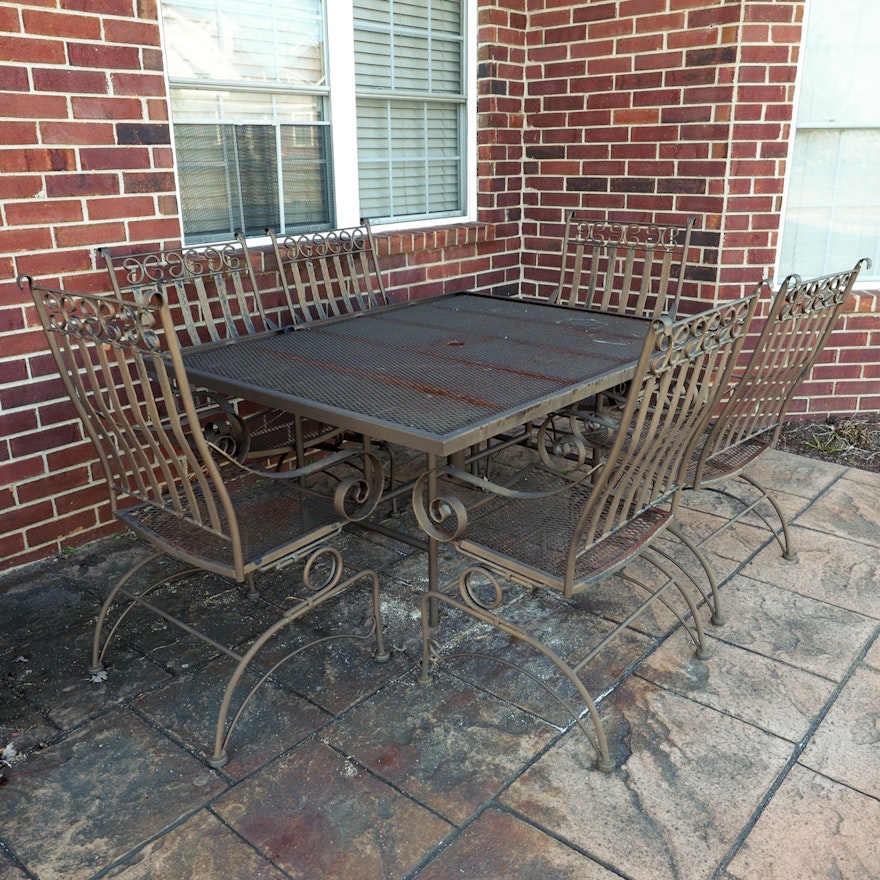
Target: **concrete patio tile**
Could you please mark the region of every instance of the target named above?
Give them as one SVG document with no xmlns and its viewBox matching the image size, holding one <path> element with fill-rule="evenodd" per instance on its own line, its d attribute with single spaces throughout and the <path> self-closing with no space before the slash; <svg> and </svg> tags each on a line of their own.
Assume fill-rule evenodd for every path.
<svg viewBox="0 0 880 880">
<path fill-rule="evenodd" d="M 880 506 L 877 502 L 880 485 L 876 479 L 865 478 L 862 471 L 849 471 L 818 498 L 814 504 L 796 520 L 799 525 L 858 541 L 876 548 L 880 547 Z"/>
<path fill-rule="evenodd" d="M 545 688 L 551 688 L 579 713 L 584 707 L 575 688 L 550 661 L 531 645 L 483 624 L 478 624 L 469 630 L 468 636 L 459 636 L 444 654 L 443 668 L 473 685 L 561 727 L 569 725 L 573 718 Z M 526 592 L 517 586 L 516 591 L 526 593 L 499 612 L 505 620 L 517 626 L 571 664 L 576 664 L 614 627 L 611 622 L 590 612 L 588 599 L 565 600 L 552 591 Z M 595 698 L 614 684 L 656 646 L 657 641 L 632 629 L 624 629 L 582 670 L 580 677 L 588 692 Z M 442 617 L 439 632 L 443 632 L 450 617 L 465 616 L 451 610 Z"/>
<path fill-rule="evenodd" d="M 270 682 L 266 682 L 256 693 L 231 735 L 229 743 L 229 763 L 223 768 L 225 773 L 236 779 L 240 779 L 272 760 L 329 721 L 331 716 L 304 699 Z M 133 706 L 187 746 L 207 759 L 213 755 L 217 717 L 227 682 L 234 669 L 234 661 L 223 657 L 189 675 L 181 677 L 162 688 L 148 693 L 134 701 Z M 259 673 L 252 672 L 245 675 L 233 700 L 230 721 L 249 690 L 257 681 Z"/>
<path fill-rule="evenodd" d="M 89 673 L 94 625 L 89 623 L 66 631 L 19 644 L 16 653 L 8 655 L 1 665 L 7 683 L 29 703 L 42 709 L 49 720 L 61 730 L 71 729 L 122 701 L 169 679 L 167 672 L 121 642 L 116 642 L 107 664 L 105 681 L 92 681 Z"/>
<path fill-rule="evenodd" d="M 657 685 L 754 725 L 774 735 L 795 743 L 801 740 L 831 694 L 834 684 L 827 680 L 714 639 L 710 638 L 711 657 L 706 661 L 691 659 L 689 663 L 682 663 L 682 655 L 687 651 L 686 635 L 677 632 L 670 638 L 638 668 L 636 673 Z"/>
<path fill-rule="evenodd" d="M 847 470 L 844 466 L 777 450 L 771 449 L 751 464 L 747 470 L 747 474 L 775 493 L 779 491 L 805 498 L 813 498 Z"/>
<path fill-rule="evenodd" d="M 715 488 L 696 491 L 687 491 L 682 494 L 682 504 L 689 510 L 728 519 L 735 515 L 740 515 L 740 524 L 761 529 L 765 535 L 769 534 L 769 526 L 778 531 L 780 527 L 779 519 L 772 504 L 754 487 L 741 479 L 731 478 L 718 484 Z M 810 502 L 811 498 L 788 491 L 784 487 L 779 489 L 768 486 L 775 501 L 779 504 L 789 521 L 795 518 Z M 758 500 L 759 504 L 755 510 L 744 513 L 744 506 Z"/>
<path fill-rule="evenodd" d="M 4 589 L 2 594 L 3 624 L 0 628 L 0 658 L 12 651 L 19 653 L 18 646 L 27 641 L 83 624 L 96 613 L 97 605 L 95 599 L 66 577 L 62 576 L 49 564 L 32 568 L 4 577 Z"/>
<path fill-rule="evenodd" d="M 233 646 L 252 639 L 278 618 L 279 610 L 263 598 L 249 599 L 243 586 L 211 573 L 199 572 L 174 581 L 150 594 L 149 600 L 161 609 L 185 621 L 206 635 L 227 646 Z M 107 662 L 112 662 L 119 645 L 125 643 L 172 672 L 180 673 L 216 657 L 219 653 L 216 648 L 172 625 L 151 611 L 134 608 L 125 617 L 106 650 Z M 168 566 L 166 561 L 160 568 L 150 567 L 151 576 L 138 584 L 138 589 L 153 581 L 160 571 L 165 576 L 184 570 L 180 564 Z M 123 602 L 112 607 L 108 616 L 108 626 L 113 626 L 126 606 Z M 257 588 L 265 585 L 260 581 Z"/>
<path fill-rule="evenodd" d="M 630 680 L 609 698 L 614 721 L 609 724 L 609 739 L 623 737 L 629 750 L 625 761 L 615 772 L 603 773 L 591 769 L 592 755 L 581 734 L 573 729 L 560 744 L 547 752 L 500 796 L 500 802 L 631 880 L 710 880 L 790 756 L 791 745 L 742 722 L 639 680 Z"/>
<path fill-rule="evenodd" d="M 113 711 L 79 729 L 50 749 L 30 755 L 25 763 L 16 764 L 2 790 L 3 813 L 15 820 L 3 823 L 3 840 L 40 880 L 74 880 L 90 877 L 185 817 L 225 788 L 217 776 L 126 709 Z"/>
<path fill-rule="evenodd" d="M 710 555 L 713 561 L 715 577 L 721 581 L 735 567 L 751 557 L 754 553 L 772 538 L 769 529 L 758 521 L 756 525 L 740 521 L 727 527 L 718 534 L 713 534 L 728 522 L 727 517 L 692 506 L 683 506 L 680 512 L 678 524 L 683 532 L 693 541 L 698 544 L 703 552 Z M 699 492 L 697 493 L 685 493 L 686 496 L 708 496 L 715 493 Z M 775 541 L 773 547 L 777 553 L 781 552 Z"/>
<path fill-rule="evenodd" d="M 856 669 L 800 757 L 800 762 L 813 770 L 880 800 L 880 671 L 864 667 Z M 877 828 L 880 837 L 880 824 Z"/>
<path fill-rule="evenodd" d="M 793 538 L 798 555 L 797 563 L 783 560 L 772 547 L 766 548 L 751 562 L 744 567 L 741 573 L 756 580 L 782 587 L 812 598 L 880 620 L 880 554 L 863 543 L 801 527 L 795 527 Z"/>
<path fill-rule="evenodd" d="M 489 798 L 505 785 L 558 733 L 555 728 L 438 671 L 428 686 L 418 685 L 414 676 L 391 684 L 365 704 L 361 704 L 322 732 L 322 738 L 455 824 L 462 824 Z"/>
<path fill-rule="evenodd" d="M 880 671 L 880 637 L 877 637 L 867 653 L 864 661 L 865 665 L 877 670 Z"/>
<path fill-rule="evenodd" d="M 57 736 L 60 731 L 58 727 L 49 721 L 43 711 L 28 702 L 22 694 L 0 685 L 0 749 L 11 743 L 19 754 L 31 751 Z"/>
<path fill-rule="evenodd" d="M 0 876 L 6 880 L 29 880 L 29 875 L 26 873 L 10 859 L 0 852 Z"/>
<path fill-rule="evenodd" d="M 214 808 L 218 815 L 267 858 L 296 878 L 401 878 L 414 869 L 453 829 L 451 825 L 322 743 L 310 740 L 220 798 Z"/>
<path fill-rule="evenodd" d="M 813 880 L 876 880 L 880 863 L 880 802 L 795 764 L 729 865 L 730 876 L 736 880 L 793 880 L 798 877 Z"/>
<path fill-rule="evenodd" d="M 844 608 L 795 593 L 766 582 L 739 575 L 724 586 L 723 597 L 726 621 L 723 626 L 710 628 L 712 635 L 723 641 L 829 679 L 840 680 L 874 633 L 877 621 Z"/>
<path fill-rule="evenodd" d="M 613 880 L 619 876 L 577 852 L 544 832 L 508 813 L 490 807 L 451 844 L 442 850 L 438 856 L 416 875 L 417 880 L 460 880 L 465 877 L 482 880 L 542 880 L 547 877 L 556 880 Z"/>
<path fill-rule="evenodd" d="M 148 844 L 105 875 L 113 880 L 158 880 L 163 877 L 172 880 L 187 878 L 206 880 L 286 880 L 288 875 L 284 874 L 212 814 L 204 809 L 167 834 Z"/>
</svg>

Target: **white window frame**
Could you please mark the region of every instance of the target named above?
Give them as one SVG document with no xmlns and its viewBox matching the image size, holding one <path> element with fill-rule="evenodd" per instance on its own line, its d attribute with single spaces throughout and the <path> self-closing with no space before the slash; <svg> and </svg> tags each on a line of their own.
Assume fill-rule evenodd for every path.
<svg viewBox="0 0 880 880">
<path fill-rule="evenodd" d="M 354 0 L 325 0 L 325 37 L 327 48 L 328 121 L 330 130 L 330 151 L 332 162 L 331 199 L 337 227 L 357 226 L 361 221 L 357 151 L 357 127 L 354 42 Z M 458 225 L 477 221 L 477 92 L 476 81 L 477 59 L 477 0 L 463 0 L 464 31 L 463 78 L 466 99 L 464 116 L 466 129 L 463 140 L 463 166 L 461 170 L 464 210 L 461 215 L 374 224 L 377 230 L 401 230 Z M 174 141 L 174 121 L 171 117 L 169 103 L 169 120 L 171 124 L 175 182 L 180 194 L 179 168 Z M 161 45 L 165 47 L 164 24 L 160 0 L 159 19 Z M 165 67 L 165 78 L 169 96 L 173 84 Z M 257 241 L 262 239 L 258 236 L 250 236 Z"/>
</svg>

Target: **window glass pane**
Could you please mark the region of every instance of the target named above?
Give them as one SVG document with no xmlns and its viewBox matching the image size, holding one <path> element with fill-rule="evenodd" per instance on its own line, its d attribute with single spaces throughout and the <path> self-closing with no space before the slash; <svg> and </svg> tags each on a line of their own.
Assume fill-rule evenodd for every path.
<svg viewBox="0 0 880 880">
<path fill-rule="evenodd" d="M 875 0 L 811 0 L 805 49 L 803 79 L 798 111 L 798 126 L 843 125 L 850 127 L 862 125 L 880 126 L 880 103 L 876 99 L 876 87 L 870 76 L 865 76 L 865 71 L 872 69 L 880 53 L 880 4 Z"/>
<path fill-rule="evenodd" d="M 182 219 L 188 242 L 198 242 L 229 238 L 234 230 L 241 228 L 242 220 L 240 209 L 241 197 L 235 178 L 227 172 L 233 161 L 234 150 L 229 127 L 217 125 L 175 125 L 175 137 L 179 175 Z"/>
<path fill-rule="evenodd" d="M 453 216 L 464 213 L 464 188 L 462 184 L 464 95 L 463 68 L 463 3 L 458 0 L 394 0 L 386 5 L 390 14 L 383 18 L 373 15 L 372 0 L 355 0 L 355 73 L 357 90 L 358 160 L 362 214 L 374 220 L 413 219 L 430 216 Z"/>
<path fill-rule="evenodd" d="M 332 209 L 327 130 L 322 126 L 226 125 L 176 124 L 175 130 L 181 197 L 181 209 L 188 243 L 229 238 L 238 230 L 250 235 L 262 235 L 266 227 L 282 232 L 329 227 L 332 223 Z"/>
<path fill-rule="evenodd" d="M 880 219 L 876 205 L 880 207 L 880 169 L 874 160 L 880 150 L 880 129 L 798 130 L 795 143 L 780 267 L 783 274 L 795 271 L 804 276 L 820 274 L 853 265 L 858 258 L 869 255 L 876 263 L 880 238 Z"/>
<path fill-rule="evenodd" d="M 880 50 L 880 4 L 875 0 L 811 0 L 804 50 L 804 63 L 780 257 L 780 271 L 785 274 L 795 271 L 804 276 L 822 274 L 853 265 L 858 258 L 868 255 L 874 262 L 873 270 L 861 272 L 860 280 L 880 277 L 880 264 L 877 260 L 880 232 L 877 215 L 880 204 L 880 173 L 876 159 L 880 145 L 880 104 L 874 96 L 875 86 L 863 71 L 871 67 Z"/>
<path fill-rule="evenodd" d="M 266 186 L 267 177 L 273 185 L 277 176 L 275 129 L 269 126 L 179 125 L 175 130 L 180 171 L 182 210 L 185 228 L 192 231 L 188 238 L 192 241 L 205 241 L 231 237 L 238 229 L 250 234 L 261 234 L 267 226 L 277 227 L 279 218 L 277 185 Z"/>
<path fill-rule="evenodd" d="M 364 99 L 358 103 L 359 161 L 362 213 L 372 219 L 393 219 L 414 218 L 427 215 L 451 216 L 461 211 L 460 108 L 456 105 L 425 104 L 415 101 Z"/>
<path fill-rule="evenodd" d="M 325 82 L 324 49 L 324 26 L 321 0 L 163 0 L 162 6 L 168 70 L 171 79 L 210 79 L 228 82 L 255 81 L 271 83 L 320 85 Z"/>
<path fill-rule="evenodd" d="M 171 88 L 171 103 L 173 120 L 181 122 L 239 122 L 244 121 L 269 124 L 278 123 L 315 123 L 323 120 L 323 99 L 313 96 L 240 91 L 219 91 L 203 89 L 191 89 Z"/>
<path fill-rule="evenodd" d="M 281 159 L 284 217 L 278 225 L 282 232 L 311 231 L 328 228 L 333 225 L 332 202 L 332 176 L 330 172 L 329 131 L 326 127 L 281 126 Z"/>
</svg>

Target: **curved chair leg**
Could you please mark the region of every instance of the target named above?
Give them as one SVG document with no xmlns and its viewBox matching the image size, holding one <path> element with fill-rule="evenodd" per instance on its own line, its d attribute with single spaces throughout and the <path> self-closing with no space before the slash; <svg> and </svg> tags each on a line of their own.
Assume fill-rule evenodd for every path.
<svg viewBox="0 0 880 880">
<path fill-rule="evenodd" d="M 676 610 L 664 602 L 665 606 L 672 611 L 688 632 L 695 645 L 695 656 L 702 660 L 708 659 L 711 653 L 705 638 L 705 633 L 698 614 L 698 610 L 693 600 L 674 575 L 656 558 L 656 554 L 652 551 L 643 550 L 640 557 L 659 570 L 668 580 L 660 590 L 655 592 L 655 598 L 661 598 L 661 594 L 670 584 L 674 584 L 688 606 L 693 624 L 693 630 Z M 674 560 L 669 559 L 687 578 L 693 582 L 693 578 Z"/>
<path fill-rule="evenodd" d="M 783 558 L 789 561 L 797 561 L 797 554 L 794 548 L 786 516 L 773 496 L 765 487 L 752 477 L 742 473 L 738 477 L 751 485 L 761 493 L 773 507 L 780 522 L 782 530 L 782 540 L 775 529 L 770 528 L 781 547 Z"/>
<path fill-rule="evenodd" d="M 87 671 L 93 675 L 104 670 L 104 657 L 110 641 L 129 612 L 142 604 L 143 598 L 166 584 L 199 570 L 193 569 L 175 573 L 158 581 L 146 588 L 136 595 L 129 592 L 126 587 L 133 577 L 165 554 L 161 551 L 156 551 L 136 563 L 121 576 L 104 600 L 98 615 L 93 636 L 92 661 Z M 105 627 L 110 609 L 121 595 L 130 600 L 128 605 L 115 622 L 105 637 L 103 637 Z"/>
<path fill-rule="evenodd" d="M 704 591 L 700 591 L 711 610 L 711 621 L 713 625 L 719 626 L 724 624 L 725 619 L 721 609 L 719 593 L 715 576 L 708 560 L 702 550 L 673 522 L 668 528 L 669 532 L 685 545 L 697 559 L 708 580 L 711 598 Z"/>
<path fill-rule="evenodd" d="M 761 493 L 760 497 L 752 501 L 748 501 L 740 497 L 729 490 L 720 486 L 704 484 L 694 491 L 706 490 L 717 494 L 736 502 L 743 509 L 730 518 L 700 543 L 704 543 L 727 529 L 751 512 L 764 523 L 779 545 L 784 559 L 791 561 L 797 561 L 797 555 L 794 549 L 787 520 L 781 508 L 771 493 L 751 477 L 747 477 L 743 474 L 736 475 Z M 765 499 L 771 504 L 781 525 L 782 535 L 761 511 L 757 509 L 757 505 Z"/>
<path fill-rule="evenodd" d="M 228 761 L 228 744 L 232 734 L 255 694 L 277 669 L 306 650 L 316 645 L 341 639 L 366 640 L 375 639 L 376 647 L 373 658 L 375 662 L 385 662 L 391 657 L 384 644 L 378 577 L 372 570 L 363 570 L 344 580 L 341 579 L 342 567 L 341 555 L 333 548 L 323 548 L 314 552 L 307 562 L 304 575 L 307 585 L 310 568 L 319 557 L 331 553 L 335 569 L 328 582 L 284 613 L 283 617 L 268 628 L 253 642 L 245 654 L 238 656 L 238 663 L 227 683 L 217 718 L 213 753 L 207 762 L 214 768 L 223 767 Z M 372 621 L 368 632 L 338 634 L 317 639 L 290 652 L 271 666 L 247 692 L 233 715 L 229 718 L 233 698 L 243 677 L 253 660 L 265 645 L 282 630 L 315 608 L 346 590 L 350 585 L 369 577 L 372 587 Z"/>
<path fill-rule="evenodd" d="M 505 664 L 535 681 L 569 712 L 597 753 L 597 769 L 606 772 L 612 771 L 616 765 L 610 755 L 602 722 L 595 704 L 578 676 L 560 656 L 524 631 L 493 613 L 486 607 L 481 607 L 471 600 L 460 601 L 442 592 L 429 591 L 422 594 L 421 603 L 422 638 L 422 657 L 419 683 L 426 684 L 431 681 L 430 668 L 435 656 L 433 650 L 432 629 L 430 625 L 431 607 L 434 602 L 442 602 L 527 644 L 539 652 L 558 669 L 575 688 L 584 704 L 593 726 L 594 734 L 590 733 L 584 724 L 580 714 L 572 710 L 563 698 L 533 675 L 515 664 Z M 489 578 L 496 586 L 496 594 L 500 596 L 500 589 L 492 576 L 482 569 L 469 568 L 460 578 L 461 585 L 468 573 L 478 571 Z M 497 661 L 497 659 L 484 654 L 474 655 Z"/>
</svg>

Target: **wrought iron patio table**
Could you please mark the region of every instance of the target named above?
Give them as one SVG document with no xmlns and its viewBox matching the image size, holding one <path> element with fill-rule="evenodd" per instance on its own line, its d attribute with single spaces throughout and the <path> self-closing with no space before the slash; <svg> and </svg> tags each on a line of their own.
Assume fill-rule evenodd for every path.
<svg viewBox="0 0 880 880">
<path fill-rule="evenodd" d="M 434 297 L 302 325 L 285 331 L 242 337 L 189 350 L 184 357 L 189 380 L 206 388 L 300 415 L 426 454 L 429 471 L 439 458 L 451 457 L 515 428 L 576 403 L 631 378 L 649 325 L 645 319 L 554 305 L 539 301 L 467 292 Z M 436 585 L 436 546 L 429 540 L 429 582 Z"/>
</svg>

